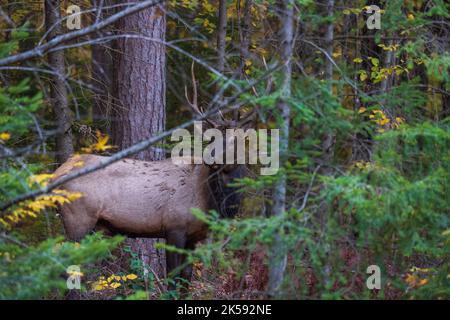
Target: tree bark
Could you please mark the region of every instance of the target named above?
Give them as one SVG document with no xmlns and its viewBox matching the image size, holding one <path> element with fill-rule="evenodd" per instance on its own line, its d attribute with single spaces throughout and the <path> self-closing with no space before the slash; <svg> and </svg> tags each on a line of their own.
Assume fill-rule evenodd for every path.
<svg viewBox="0 0 450 320">
<path fill-rule="evenodd" d="M 117 55 L 115 56 L 113 77 L 114 81 L 114 94 L 119 105 L 115 106 L 113 110 L 112 133 L 114 144 L 123 149 L 163 131 L 165 127 L 165 48 L 163 44 L 141 39 L 130 39 L 122 38 L 117 41 L 116 46 Z M 139 12 L 124 18 L 118 22 L 117 29 L 124 33 L 136 33 L 162 41 L 165 40 L 166 17 L 160 5 Z M 153 247 L 157 239 L 138 239 L 130 241 L 132 250 L 138 254 L 144 264 L 144 273 L 149 272 L 148 267 L 161 278 L 165 276 L 165 258 L 163 250 L 157 250 Z M 143 160 L 159 160 L 164 158 L 164 152 L 154 148 L 150 148 L 137 154 L 135 158 Z"/>
<path fill-rule="evenodd" d="M 327 24 L 325 37 L 326 45 L 326 51 L 329 56 L 332 57 L 333 52 L 334 30 L 334 23 L 331 21 Z M 333 66 L 332 62 L 328 59 L 326 59 L 326 69 L 325 73 L 327 81 L 331 81 L 333 78 Z M 334 0 L 327 0 L 326 5 L 328 18 L 331 19 L 333 15 L 334 7 Z M 330 82 L 330 86 L 331 88 L 331 84 Z"/>
<path fill-rule="evenodd" d="M 335 135 L 331 132 L 329 132 L 324 135 L 322 145 L 322 166 L 319 172 L 326 176 L 330 176 L 334 173 L 330 165 L 334 156 L 334 147 Z M 325 39 L 326 43 L 326 51 L 329 57 L 333 57 L 334 28 L 334 21 L 329 21 L 326 27 Z M 325 68 L 325 76 L 328 83 L 328 87 L 330 95 L 333 95 L 333 86 L 332 82 L 333 78 L 333 64 L 331 60 L 327 58 Z M 331 19 L 334 13 L 334 0 L 326 0 L 326 13 L 328 18 Z M 325 263 L 324 270 L 324 277 L 326 282 L 328 282 L 331 274 L 331 267 L 329 263 Z M 325 204 L 322 210 L 321 215 L 324 220 L 326 220 L 329 207 Z M 328 256 L 329 252 L 326 250 L 325 254 Z"/>
<path fill-rule="evenodd" d="M 280 131 L 279 151 L 280 161 L 282 165 L 287 161 L 288 157 L 290 118 L 290 107 L 288 102 L 291 92 L 292 59 L 294 35 L 294 21 L 293 0 L 283 0 L 280 4 L 279 16 L 281 28 L 280 36 L 281 60 L 280 62 L 283 66 L 281 70 L 282 75 L 281 94 L 277 107 L 281 116 L 279 121 Z M 275 235 L 274 243 L 271 249 L 270 257 L 268 291 L 269 296 L 274 297 L 279 296 L 287 262 L 287 255 L 282 237 L 282 229 Z M 272 197 L 273 203 L 271 210 L 271 216 L 279 216 L 285 213 L 286 205 L 286 182 L 287 178 L 285 172 L 280 172 L 277 180 L 275 183 Z"/>
<path fill-rule="evenodd" d="M 64 77 L 65 69 L 64 52 L 62 51 L 49 52 L 48 57 L 48 62 L 50 66 L 55 73 L 51 78 L 50 99 L 57 123 L 58 129 L 58 133 L 56 137 L 56 158 L 58 163 L 63 163 L 72 155 L 74 151 L 73 147 L 71 126 L 73 121 L 73 116 L 68 104 L 67 90 Z M 45 0 L 46 29 L 50 30 L 47 37 L 48 42 L 62 33 L 60 6 L 60 0 Z"/>
<path fill-rule="evenodd" d="M 389 92 L 390 88 L 391 76 L 387 75 L 385 79 L 383 79 L 380 85 L 380 93 L 385 94 Z M 390 68 L 392 64 L 392 61 L 394 57 L 394 55 L 393 51 L 386 51 L 384 55 L 384 68 Z M 387 44 L 388 46 L 392 46 L 393 42 L 392 40 L 389 40 Z M 383 101 L 384 105 L 385 101 Z"/>
<path fill-rule="evenodd" d="M 246 61 L 249 57 L 250 38 L 251 18 L 251 10 L 253 2 L 252 0 L 246 0 L 244 6 L 243 11 L 244 11 L 243 15 L 243 19 L 240 31 L 240 43 L 241 69 L 242 74 L 244 74 L 245 64 Z"/>
<path fill-rule="evenodd" d="M 217 66 L 217 70 L 223 74 L 225 63 L 225 57 L 226 39 L 227 17 L 227 0 L 219 0 L 219 20 L 217 40 L 218 61 Z"/>
<path fill-rule="evenodd" d="M 321 171 L 325 174 L 330 176 L 331 171 L 327 165 L 332 159 L 334 154 L 333 149 L 334 139 L 334 135 L 331 133 L 326 133 L 324 137 L 322 145 L 323 154 L 322 158 L 324 165 Z M 325 39 L 326 43 L 326 51 L 329 57 L 333 57 L 334 28 L 334 23 L 331 21 L 329 21 L 326 27 Z M 325 76 L 328 83 L 328 88 L 331 96 L 333 93 L 333 87 L 332 83 L 333 77 L 333 65 L 332 61 L 328 58 L 326 58 L 325 71 Z M 331 19 L 333 17 L 334 7 L 334 0 L 325 0 L 327 18 Z"/>
<path fill-rule="evenodd" d="M 109 43 L 92 45 L 92 62 L 91 66 L 92 74 L 92 84 L 96 89 L 93 97 L 92 118 L 104 131 L 110 134 L 111 132 L 109 117 L 112 107 L 112 83 L 113 73 L 112 52 L 109 47 Z M 93 13 L 93 22 L 102 20 L 108 17 L 112 14 L 112 9 L 104 8 L 112 5 L 112 0 L 92 0 L 92 6 L 100 11 Z M 95 33 L 95 38 L 100 38 L 112 33 L 111 27 L 109 26 Z"/>
</svg>

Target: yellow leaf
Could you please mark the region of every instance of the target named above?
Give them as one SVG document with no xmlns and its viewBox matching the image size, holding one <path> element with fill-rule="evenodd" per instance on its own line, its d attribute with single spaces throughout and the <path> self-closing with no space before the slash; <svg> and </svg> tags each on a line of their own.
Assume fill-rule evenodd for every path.
<svg viewBox="0 0 450 320">
<path fill-rule="evenodd" d="M 104 289 L 104 288 L 101 284 L 97 284 L 93 286 L 93 289 L 97 291 L 100 291 Z"/>
<path fill-rule="evenodd" d="M 75 271 L 66 272 L 70 275 L 73 276 L 83 276 L 85 275 L 81 272 Z"/>
<path fill-rule="evenodd" d="M 364 72 L 362 73 L 360 73 L 360 79 L 361 81 L 365 81 L 368 77 L 368 75 Z"/>
<path fill-rule="evenodd" d="M 405 121 L 400 117 L 396 117 L 396 122 L 399 124 L 403 123 Z"/>
<path fill-rule="evenodd" d="M 0 140 L 6 141 L 10 139 L 11 136 L 10 133 L 6 132 L 2 132 L 1 134 L 0 132 Z"/>
<path fill-rule="evenodd" d="M 109 286 L 114 289 L 115 289 L 121 286 L 121 284 L 117 282 L 113 283 L 112 282 Z"/>
<path fill-rule="evenodd" d="M 419 281 L 418 286 L 422 286 L 428 283 L 429 280 L 427 279 L 423 279 Z"/>
<path fill-rule="evenodd" d="M 418 272 L 427 273 L 431 270 L 428 268 L 423 268 L 413 267 L 409 270 L 412 272 Z"/>
<path fill-rule="evenodd" d="M 390 119 L 388 118 L 384 118 L 380 120 L 379 119 L 379 123 L 382 127 L 383 126 L 387 124 L 390 123 Z"/>
<path fill-rule="evenodd" d="M 90 153 L 90 152 L 95 151 L 105 151 L 109 149 L 114 148 L 114 146 L 108 145 L 107 144 L 109 137 L 108 135 L 103 135 L 98 129 L 96 132 L 97 139 L 97 143 L 94 144 L 86 148 L 82 148 L 82 151 Z"/>
<path fill-rule="evenodd" d="M 359 114 L 360 112 L 360 114 L 365 112 L 367 109 L 364 107 L 360 107 L 358 111 Z"/>
<path fill-rule="evenodd" d="M 415 275 L 411 274 L 407 274 L 405 281 L 408 285 L 412 287 L 416 285 L 417 279 L 417 277 Z"/>
<path fill-rule="evenodd" d="M 108 146 L 107 143 L 109 139 L 110 138 L 106 135 L 101 137 L 100 137 L 98 141 L 95 145 L 95 150 L 99 151 L 103 151 L 112 148 L 112 146 Z"/>
<path fill-rule="evenodd" d="M 369 58 L 371 62 L 374 66 L 378 66 L 379 64 L 379 59 L 378 59 L 374 57 L 369 57 Z"/>
<path fill-rule="evenodd" d="M 210 13 L 215 12 L 216 9 L 215 8 L 212 4 L 208 3 L 208 1 L 203 1 L 203 7 L 206 11 Z"/>
<path fill-rule="evenodd" d="M 28 178 L 28 183 L 29 181 L 30 186 L 36 183 L 42 186 L 44 186 L 48 184 L 48 180 L 54 177 L 54 175 L 52 174 L 36 174 L 38 175 L 33 175 Z"/>
<path fill-rule="evenodd" d="M 411 21 L 413 21 L 415 19 L 414 15 L 410 13 L 409 15 L 408 13 L 407 19 Z"/>
<path fill-rule="evenodd" d="M 133 280 L 137 278 L 137 275 L 133 274 L 128 274 L 126 277 L 128 278 L 126 279 Z"/>
<path fill-rule="evenodd" d="M 361 58 L 357 58 L 353 59 L 353 62 L 358 63 L 362 63 L 363 61 L 363 59 Z"/>
<path fill-rule="evenodd" d="M 341 56 L 343 54 L 340 52 L 336 52 L 332 53 L 332 56 L 335 58 L 337 58 Z"/>
</svg>

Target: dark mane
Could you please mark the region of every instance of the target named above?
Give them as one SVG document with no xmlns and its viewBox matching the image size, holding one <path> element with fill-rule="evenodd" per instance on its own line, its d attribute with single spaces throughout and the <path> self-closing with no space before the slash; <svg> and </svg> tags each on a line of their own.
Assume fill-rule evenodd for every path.
<svg viewBox="0 0 450 320">
<path fill-rule="evenodd" d="M 221 173 L 223 166 L 221 166 L 217 169 L 211 169 L 208 181 L 208 185 L 210 193 L 210 207 L 218 212 L 222 218 L 233 218 L 238 213 L 243 194 L 239 192 L 238 188 L 230 186 L 226 184 Z M 239 165 L 228 175 L 233 178 L 240 178 L 244 177 L 245 169 L 243 165 Z"/>
</svg>

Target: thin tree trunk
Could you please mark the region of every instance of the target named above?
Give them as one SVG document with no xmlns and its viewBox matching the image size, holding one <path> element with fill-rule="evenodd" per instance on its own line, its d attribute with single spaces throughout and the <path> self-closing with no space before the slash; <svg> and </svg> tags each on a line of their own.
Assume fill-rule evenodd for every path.
<svg viewBox="0 0 450 320">
<path fill-rule="evenodd" d="M 288 158 L 290 118 L 290 108 L 288 101 L 291 94 L 292 57 L 294 37 L 294 21 L 293 0 L 283 0 L 280 5 L 280 21 L 281 27 L 280 40 L 282 70 L 283 80 L 281 90 L 281 96 L 278 102 L 278 108 L 281 116 L 279 125 L 280 127 L 280 136 L 279 147 L 280 163 L 284 164 Z M 280 295 L 280 291 L 284 275 L 287 262 L 287 255 L 282 237 L 282 229 L 275 236 L 275 240 L 271 249 L 270 258 L 269 271 L 268 294 L 272 297 Z M 271 211 L 271 216 L 279 216 L 284 214 L 286 206 L 286 182 L 287 178 L 285 173 L 280 173 L 273 190 L 273 204 Z"/>
<path fill-rule="evenodd" d="M 360 32 L 358 28 L 354 28 L 356 33 L 355 44 L 355 58 L 360 57 L 362 54 L 361 45 Z M 354 110 L 356 110 L 360 107 L 361 103 L 358 90 L 355 86 L 353 93 L 354 91 Z M 358 26 L 359 24 L 360 19 L 361 19 L 359 15 L 356 15 L 355 20 L 355 25 Z M 354 81 L 356 83 L 358 83 L 358 74 L 355 74 Z M 360 89 L 363 90 L 363 89 L 364 88 Z"/>
<path fill-rule="evenodd" d="M 334 145 L 335 135 L 331 132 L 329 132 L 324 135 L 324 139 L 322 143 L 322 165 L 320 173 L 326 176 L 332 175 L 333 171 L 329 164 L 333 160 L 334 154 Z M 329 57 L 333 57 L 334 27 L 333 21 L 329 21 L 326 28 L 325 41 L 326 39 L 326 50 Z M 325 75 L 328 82 L 330 95 L 333 95 L 333 86 L 332 82 L 333 78 L 333 64 L 331 60 L 327 58 L 325 68 Z M 326 0 L 326 13 L 328 18 L 331 19 L 334 13 L 334 0 Z M 325 282 L 328 282 L 331 274 L 331 266 L 329 263 L 325 263 L 324 270 L 324 274 Z M 327 221 L 328 205 L 323 205 L 321 214 L 323 221 Z M 324 254 L 329 255 L 328 250 Z"/>
<path fill-rule="evenodd" d="M 109 135 L 111 132 L 109 117 L 112 107 L 112 79 L 113 75 L 112 52 L 108 47 L 109 43 L 92 45 L 92 85 L 97 89 L 93 98 L 92 117 L 95 122 L 97 122 Z M 112 13 L 112 9 L 108 9 L 107 7 L 112 5 L 112 0 L 92 0 L 92 6 L 100 11 L 93 13 L 93 21 L 99 21 L 109 17 Z M 95 38 L 100 38 L 109 34 L 112 33 L 111 27 L 108 27 L 95 33 Z"/>
<path fill-rule="evenodd" d="M 246 0 L 244 5 L 243 12 L 244 10 L 242 24 L 240 32 L 240 38 L 241 46 L 240 44 L 241 66 L 241 71 L 243 74 L 245 67 L 245 63 L 249 56 L 250 39 L 249 34 L 250 36 L 251 16 L 251 8 L 253 3 L 252 0 Z"/>
<path fill-rule="evenodd" d="M 393 51 L 388 50 L 390 51 L 385 51 L 384 60 L 384 68 L 390 68 L 392 64 L 392 61 L 394 57 L 394 55 Z M 387 75 L 385 79 L 382 80 L 380 87 L 381 93 L 384 94 L 388 92 L 390 88 L 390 84 L 391 76 Z M 389 40 L 387 44 L 388 46 L 392 46 L 393 42 L 392 40 Z M 383 104 L 385 103 L 384 101 Z"/>
<path fill-rule="evenodd" d="M 326 45 L 326 51 L 329 56 L 332 57 L 333 52 L 334 30 L 334 23 L 331 21 L 327 24 L 325 37 Z M 325 75 L 327 80 L 330 81 L 333 79 L 333 66 L 332 62 L 328 59 L 326 59 L 326 66 Z M 330 20 L 333 17 L 334 5 L 334 0 L 327 0 L 326 6 L 327 10 L 327 15 Z M 330 83 L 330 88 L 331 86 L 331 81 Z"/>
<path fill-rule="evenodd" d="M 71 126 L 73 121 L 73 116 L 68 104 L 67 90 L 64 77 L 65 71 L 64 51 L 60 50 L 48 53 L 48 61 L 50 66 L 55 73 L 52 77 L 50 92 L 50 99 L 57 123 L 58 129 L 58 134 L 56 138 L 56 156 L 58 163 L 63 163 L 72 155 L 74 151 L 73 147 Z M 60 0 L 45 0 L 46 27 L 48 29 L 52 28 L 48 34 L 47 41 L 49 41 L 62 33 L 61 21 L 60 4 Z"/>
<path fill-rule="evenodd" d="M 329 133 L 325 135 L 324 140 L 322 144 L 323 156 L 323 160 L 325 164 L 329 162 L 333 156 L 333 144 L 334 138 L 333 134 Z M 326 51 L 329 57 L 333 57 L 334 26 L 334 23 L 331 21 L 327 24 L 325 37 L 326 41 Z M 330 94 L 332 94 L 333 64 L 331 60 L 327 58 L 325 68 L 325 77 L 328 82 Z M 330 19 L 333 15 L 334 7 L 334 0 L 327 0 L 326 3 L 327 15 Z M 330 174 L 327 166 L 325 166 L 323 170 L 324 170 L 326 174 Z"/>
<path fill-rule="evenodd" d="M 114 143 L 121 148 L 125 148 L 165 130 L 165 48 L 163 44 L 141 39 L 119 39 L 117 43 L 117 55 L 114 62 L 114 92 L 120 105 L 114 107 L 112 129 Z M 164 11 L 159 5 L 139 12 L 120 20 L 117 27 L 122 33 L 134 33 L 144 35 L 161 41 L 165 40 L 166 19 Z M 165 256 L 163 250 L 156 250 L 153 245 L 158 241 L 154 239 L 138 239 L 130 240 L 132 249 L 140 256 L 144 265 L 144 273 L 153 271 L 162 279 L 165 275 Z M 136 158 L 143 160 L 159 160 L 164 158 L 163 151 L 152 148 L 136 154 Z M 148 270 L 146 266 L 152 269 Z"/>
<path fill-rule="evenodd" d="M 217 65 L 217 69 L 222 75 L 225 70 L 225 54 L 226 42 L 227 20 L 227 0 L 219 0 L 219 9 L 218 16 L 219 20 L 218 25 L 217 44 L 218 60 Z M 216 94 L 220 92 L 220 83 L 217 83 L 215 87 Z M 238 119 L 238 110 L 234 110 L 233 115 L 234 119 Z"/>
<path fill-rule="evenodd" d="M 246 63 L 250 58 L 250 46 L 251 16 L 252 0 L 245 0 L 244 4 L 243 13 L 243 19 L 241 20 L 241 5 L 240 1 L 237 2 L 238 20 L 238 27 L 240 46 L 239 45 L 240 57 L 240 79 L 246 79 Z M 233 117 L 235 121 L 239 121 L 240 115 L 239 109 L 235 109 L 233 113 Z"/>
<path fill-rule="evenodd" d="M 226 39 L 227 17 L 227 0 L 219 0 L 219 20 L 217 40 L 218 61 L 217 66 L 217 70 L 223 74 L 225 63 L 225 57 Z"/>
</svg>

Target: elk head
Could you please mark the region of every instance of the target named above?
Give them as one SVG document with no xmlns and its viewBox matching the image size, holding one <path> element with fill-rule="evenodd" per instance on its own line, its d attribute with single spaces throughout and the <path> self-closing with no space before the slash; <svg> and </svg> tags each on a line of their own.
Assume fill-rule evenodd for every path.
<svg viewBox="0 0 450 320">
<path fill-rule="evenodd" d="M 243 178 L 246 174 L 246 167 L 242 164 L 237 164 L 237 160 L 235 156 L 234 163 L 214 163 L 209 165 L 210 173 L 208 181 L 208 185 L 211 193 L 210 201 L 210 205 L 218 211 L 222 217 L 233 217 L 237 214 L 241 200 L 242 194 L 238 192 L 238 188 L 232 185 L 235 179 Z M 198 105 L 198 97 L 197 84 L 194 69 L 194 62 L 191 66 L 192 88 L 192 100 L 188 97 L 187 87 L 185 87 L 185 96 L 189 106 L 194 115 L 204 118 L 204 122 L 208 127 L 216 129 L 222 132 L 224 137 L 227 129 L 234 129 L 246 127 L 251 123 L 254 116 L 254 112 L 250 112 L 240 119 L 239 104 L 230 109 L 235 110 L 234 115 L 234 120 L 226 119 L 223 113 L 218 109 L 217 114 L 205 118 L 205 111 Z M 228 137 L 222 141 L 224 144 L 222 150 L 229 151 L 230 144 L 235 148 L 234 141 L 229 141 Z M 224 158 L 221 154 L 218 156 Z M 234 156 L 236 154 L 233 149 Z"/>
</svg>

